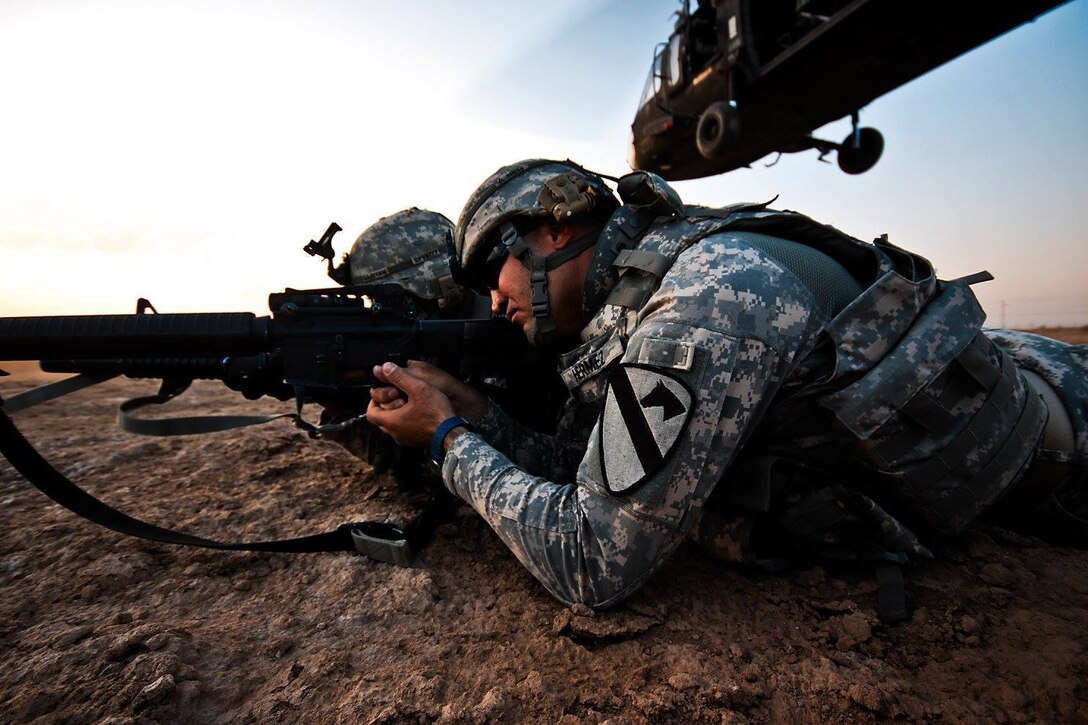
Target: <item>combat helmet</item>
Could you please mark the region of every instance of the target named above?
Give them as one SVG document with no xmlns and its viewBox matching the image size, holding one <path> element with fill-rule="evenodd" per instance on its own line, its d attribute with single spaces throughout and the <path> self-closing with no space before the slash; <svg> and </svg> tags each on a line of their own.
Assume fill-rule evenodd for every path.
<svg viewBox="0 0 1088 725">
<path fill-rule="evenodd" d="M 379 282 L 396 282 L 420 298 L 436 302 L 443 309 L 454 306 L 463 298 L 463 289 L 453 280 L 447 255 L 447 247 L 454 230 L 453 223 L 442 214 L 413 207 L 382 218 L 362 232 L 347 255 L 347 263 L 352 285 Z"/>
<path fill-rule="evenodd" d="M 542 342 L 546 347 L 557 340 L 547 287 L 547 272 L 573 259 L 597 242 L 597 234 L 586 235 L 564 248 L 545 257 L 533 255 L 522 237 L 532 225 L 548 219 L 559 221 L 573 220 L 594 213 L 607 215 L 620 205 L 601 176 L 567 160 L 529 159 L 503 167 L 486 179 L 469 198 L 459 218 L 450 252 L 452 272 L 457 281 L 482 293 L 493 287 L 507 255 L 513 256 L 530 271 L 533 313 Z"/>
</svg>

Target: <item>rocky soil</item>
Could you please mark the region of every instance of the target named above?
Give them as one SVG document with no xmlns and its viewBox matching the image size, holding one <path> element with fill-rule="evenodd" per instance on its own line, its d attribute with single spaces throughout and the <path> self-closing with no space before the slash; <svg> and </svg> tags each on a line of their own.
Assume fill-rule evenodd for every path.
<svg viewBox="0 0 1088 725">
<path fill-rule="evenodd" d="M 869 570 L 805 567 L 777 575 L 725 567 L 684 548 L 650 585 L 619 610 L 600 613 L 559 605 L 525 572 L 493 534 L 466 508 L 440 530 L 412 568 L 393 567 L 350 554 L 264 555 L 179 548 L 126 538 L 79 519 L 51 502 L 0 460 L 0 722 L 234 722 L 463 723 L 515 722 L 604 723 L 927 720 L 989 722 L 1088 722 L 1088 554 L 993 527 L 974 530 L 934 562 L 908 572 L 907 589 L 915 611 L 910 622 L 886 627 L 876 619 L 876 583 Z M 134 516 L 212 538 L 251 540 L 324 531 L 346 521 L 403 516 L 411 505 L 389 479 L 375 474 L 331 444 L 311 441 L 284 421 L 240 431 L 192 438 L 148 439 L 119 432 L 112 420 L 119 401 L 154 390 L 149 381 L 113 381 L 15 415 L 16 422 L 47 458 L 95 494 Z M 287 404 L 246 402 L 208 382 L 171 404 L 174 413 L 280 411 Z M 36 381 L 24 365 L 0 382 L 0 395 L 9 396 Z"/>
</svg>

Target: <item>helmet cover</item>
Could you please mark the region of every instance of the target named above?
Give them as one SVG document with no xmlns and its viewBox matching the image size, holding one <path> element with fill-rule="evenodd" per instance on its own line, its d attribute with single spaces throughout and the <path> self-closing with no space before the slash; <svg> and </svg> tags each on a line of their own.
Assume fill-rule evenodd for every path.
<svg viewBox="0 0 1088 725">
<path fill-rule="evenodd" d="M 549 182 L 561 176 L 570 176 L 584 182 L 584 190 L 590 200 L 589 209 L 606 205 L 610 209 L 618 205 L 616 198 L 600 176 L 568 160 L 529 159 L 503 167 L 490 176 L 473 192 L 465 206 L 457 225 L 453 252 L 460 270 L 472 277 L 498 241 L 497 231 L 502 224 L 516 217 L 547 218 L 555 216 L 556 206 L 546 203 L 549 197 L 546 191 Z"/>
<path fill-rule="evenodd" d="M 382 218 L 361 233 L 348 253 L 348 260 L 352 285 L 379 282 L 395 282 L 420 298 L 452 304 L 461 298 L 463 292 L 452 280 L 447 252 L 448 239 L 453 233 L 453 223 L 442 214 L 413 207 Z"/>
</svg>

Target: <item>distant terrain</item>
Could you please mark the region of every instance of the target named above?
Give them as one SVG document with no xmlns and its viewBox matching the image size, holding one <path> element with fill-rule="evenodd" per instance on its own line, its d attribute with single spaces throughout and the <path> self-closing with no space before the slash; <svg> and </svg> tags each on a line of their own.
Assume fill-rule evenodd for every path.
<svg viewBox="0 0 1088 725">
<path fill-rule="evenodd" d="M 100 723 L 210 722 L 479 723 L 600 723 L 867 722 L 890 719 L 990 722 L 1088 722 L 1088 551 L 1055 546 L 999 527 L 979 527 L 906 575 L 914 618 L 893 627 L 877 622 L 875 578 L 865 569 L 802 566 L 779 576 L 719 565 L 693 549 L 683 549 L 646 588 L 617 610 L 599 613 L 564 607 L 546 593 L 473 513 L 462 507 L 409 568 L 397 568 L 347 554 L 296 555 L 232 554 L 177 548 L 123 537 L 83 521 L 49 501 L 0 460 L 0 709 L 0 721 Z M 285 422 L 210 436 L 149 440 L 119 432 L 112 420 L 119 401 L 155 390 L 151 381 L 117 380 L 17 414 L 15 420 L 46 457 L 101 498 L 138 517 L 213 538 L 251 540 L 324 531 L 346 521 L 403 517 L 412 507 L 392 482 L 325 442 L 311 440 Z M 287 404 L 244 401 L 213 383 L 200 383 L 171 406 L 175 414 L 282 411 Z M 0 394 L 8 397 L 42 378 L 30 366 L 1 364 Z M 1040 331 L 1072 341 L 1088 342 L 1088 328 Z"/>
<path fill-rule="evenodd" d="M 1073 344 L 1088 344 L 1088 326 L 1081 326 L 1079 327 L 1049 327 L 1037 328 L 1029 331 L 1042 335 L 1055 338 Z"/>
</svg>

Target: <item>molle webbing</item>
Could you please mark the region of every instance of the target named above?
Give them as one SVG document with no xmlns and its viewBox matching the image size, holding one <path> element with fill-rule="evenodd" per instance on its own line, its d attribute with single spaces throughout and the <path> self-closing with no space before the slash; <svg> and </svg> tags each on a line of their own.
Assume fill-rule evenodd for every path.
<svg viewBox="0 0 1088 725">
<path fill-rule="evenodd" d="M 959 479 L 963 482 L 931 506 L 934 520 L 942 522 L 951 531 L 958 532 L 973 519 L 980 504 L 989 505 L 999 497 L 1025 467 L 1041 436 L 1048 415 L 1042 400 L 1020 377 L 1010 356 L 1000 352 L 998 367 L 992 364 L 987 353 L 994 346 L 980 333 L 955 362 L 987 392 L 986 399 L 967 425 L 936 455 L 907 473 L 907 479 L 920 485 L 949 484 Z M 914 400 L 924 398 L 930 403 L 926 418 L 942 407 L 922 392 L 910 402 L 903 413 L 918 421 Z M 982 450 L 990 451 L 989 458 L 971 464 L 972 454 Z M 950 422 L 953 414 L 943 411 Z M 930 420 L 931 424 L 940 425 L 940 420 Z"/>
<path fill-rule="evenodd" d="M 1028 394 L 1020 418 L 998 451 L 981 470 L 932 507 L 935 519 L 944 522 L 947 530 L 958 533 L 981 513 L 976 507 L 989 507 L 1026 472 L 1046 421 L 1047 413 L 1041 398 L 1033 394 Z"/>
<path fill-rule="evenodd" d="M 934 443 L 953 430 L 964 415 L 949 408 L 961 403 L 962 394 L 947 402 L 928 386 L 913 396 L 899 411 L 903 419 L 912 423 L 871 446 L 868 453 L 880 469 L 896 475 L 901 482 L 900 496 L 917 508 L 922 519 L 934 529 L 951 535 L 960 531 L 1010 489 L 1029 464 L 1046 422 L 1047 412 L 1042 400 L 1021 378 L 1010 357 L 994 347 L 980 332 L 942 375 L 947 385 L 955 375 L 960 381 L 946 390 L 962 390 L 971 384 L 986 395 L 964 425 L 933 451 Z M 991 355 L 997 355 L 996 366 Z"/>
<path fill-rule="evenodd" d="M 605 302 L 606 297 L 616 284 L 618 272 L 613 263 L 621 252 L 635 247 L 649 228 L 654 219 L 651 215 L 627 206 L 621 206 L 614 213 L 602 230 L 598 238 L 597 249 L 590 263 L 590 267 L 583 288 L 583 298 L 582 309 L 584 318 L 590 319 Z"/>
<path fill-rule="evenodd" d="M 647 302 L 659 285 L 664 275 L 672 265 L 673 260 L 661 253 L 635 249 L 625 249 L 618 254 L 612 265 L 621 273 L 621 281 L 612 290 L 606 300 L 606 304 L 624 307 L 631 309 L 639 309 Z M 628 274 L 628 270 L 635 270 L 640 273 L 636 275 Z"/>
<path fill-rule="evenodd" d="M 658 253 L 634 249 L 635 250 L 623 250 L 618 254 L 614 264 L 617 268 L 624 269 L 630 268 L 642 271 L 661 279 L 672 265 L 668 257 Z"/>
</svg>

